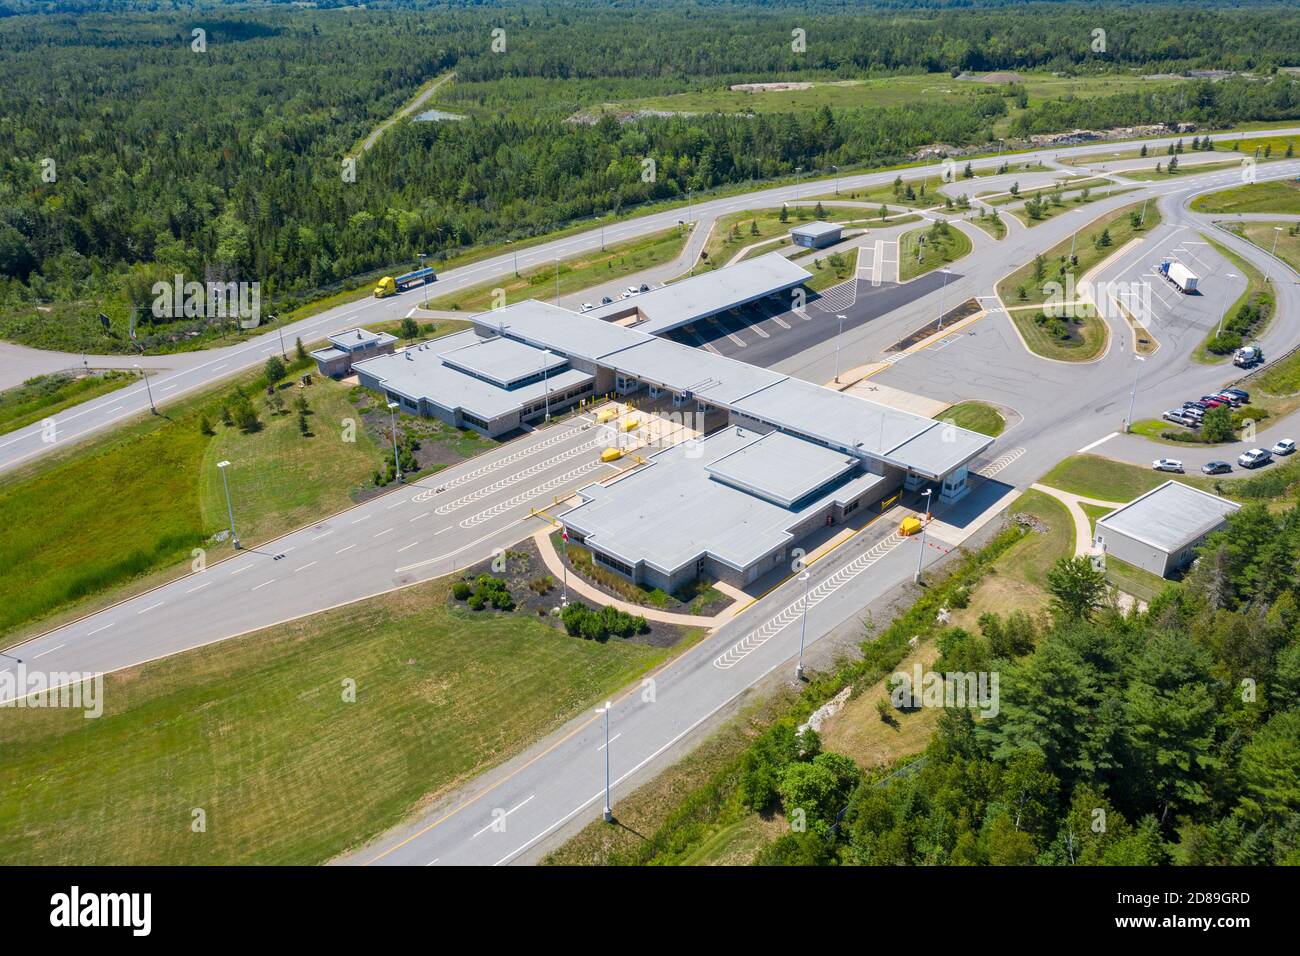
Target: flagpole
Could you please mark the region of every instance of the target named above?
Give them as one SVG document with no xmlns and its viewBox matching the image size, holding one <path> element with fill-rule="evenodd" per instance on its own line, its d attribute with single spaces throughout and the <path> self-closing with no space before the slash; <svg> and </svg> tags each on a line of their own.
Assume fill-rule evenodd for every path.
<svg viewBox="0 0 1300 956">
<path fill-rule="evenodd" d="M 562 589 L 562 607 L 567 606 L 567 547 L 568 539 L 567 528 L 562 528 L 563 553 L 562 566 L 562 578 L 563 582 Z"/>
</svg>

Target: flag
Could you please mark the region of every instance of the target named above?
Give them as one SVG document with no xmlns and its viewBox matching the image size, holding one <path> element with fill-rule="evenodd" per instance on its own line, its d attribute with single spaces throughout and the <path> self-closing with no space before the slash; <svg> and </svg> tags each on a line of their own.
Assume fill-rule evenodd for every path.
<svg viewBox="0 0 1300 956">
<path fill-rule="evenodd" d="M 569 537 L 567 533 L 567 528 L 562 528 L 562 538 L 566 546 L 569 540 Z"/>
</svg>

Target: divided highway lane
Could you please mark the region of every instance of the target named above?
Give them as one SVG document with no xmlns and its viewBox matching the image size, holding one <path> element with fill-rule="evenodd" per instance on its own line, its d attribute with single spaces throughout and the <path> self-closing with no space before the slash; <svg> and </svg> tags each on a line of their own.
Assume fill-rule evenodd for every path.
<svg viewBox="0 0 1300 956">
<path fill-rule="evenodd" d="M 593 713 L 576 721 L 514 769 L 505 768 L 482 778 L 477 794 L 450 807 L 443 806 L 340 861 L 366 865 L 492 865 L 528 861 L 546 838 L 562 827 L 600 818 L 604 805 L 604 720 Z M 793 670 L 799 644 L 805 586 L 793 577 L 698 645 L 650 676 L 653 683 L 633 686 L 612 699 L 610 761 L 615 817 L 619 798 L 657 768 L 657 760 L 766 675 L 779 668 Z M 914 572 L 921 541 L 896 535 L 897 516 L 891 512 L 810 569 L 807 646 L 854 618 L 863 606 L 880 597 Z M 938 560 L 942 553 L 927 546 L 926 565 Z"/>
<path fill-rule="evenodd" d="M 827 192 L 828 181 L 770 188 L 689 205 L 688 209 L 673 209 L 590 230 L 520 250 L 517 259 L 520 270 L 587 251 L 666 229 L 683 220 L 696 221 L 701 236 L 718 216 L 744 209 L 762 208 Z M 54 417 L 56 441 L 48 442 L 39 423 L 0 437 L 0 472 L 108 427 L 149 409 L 145 387 L 135 386 L 74 407 Z M 143 357 L 139 363 L 147 368 L 168 370 L 154 377 L 154 398 L 159 407 L 264 362 L 267 356 L 278 352 L 280 330 L 273 330 L 239 345 L 217 350 Z M 401 318 L 421 300 L 427 289 L 418 288 L 388 299 L 346 304 L 283 328 L 286 344 L 301 336 L 306 343 L 347 326 Z M 515 253 L 509 250 L 474 264 L 445 271 L 427 291 L 432 296 L 477 285 L 515 271 Z M 1103 143 L 971 160 L 977 170 L 1009 161 L 1014 163 L 1053 162 L 1059 157 L 1100 155 L 1123 147 L 1121 143 Z M 840 192 L 893 182 L 897 171 L 847 175 L 840 178 Z M 1260 134 L 1248 132 L 1215 136 L 1220 148 L 1234 139 Z M 1182 137 L 1172 136 L 1144 142 L 1154 151 Z M 1300 134 L 1300 129 L 1270 130 L 1270 135 Z M 69 356 L 63 366 L 79 364 L 81 356 Z M 1038 231 L 1034 230 L 1013 230 L 1013 235 Z M 926 168 L 917 168 L 912 174 L 923 175 Z M 0 353 L 12 347 L 0 342 Z M 0 369 L 14 364 L 0 361 Z"/>
<path fill-rule="evenodd" d="M 554 498 L 614 473 L 617 467 L 598 460 L 603 448 L 590 418 L 582 417 L 527 435 L 492 452 L 419 481 L 158 588 L 6 650 L 44 671 L 108 672 L 183 651 L 446 574 L 475 563 L 520 540 L 536 528 L 529 509 L 549 507 Z M 214 562 L 221 552 L 214 549 L 208 556 Z"/>
</svg>

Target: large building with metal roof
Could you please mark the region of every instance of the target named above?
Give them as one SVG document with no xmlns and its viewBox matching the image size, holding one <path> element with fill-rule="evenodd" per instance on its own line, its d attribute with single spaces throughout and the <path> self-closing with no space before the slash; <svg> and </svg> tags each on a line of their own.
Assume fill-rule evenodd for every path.
<svg viewBox="0 0 1300 956">
<path fill-rule="evenodd" d="M 701 573 L 744 585 L 778 564 L 800 537 L 897 491 L 937 483 L 940 502 L 956 502 L 967 492 L 967 464 L 994 441 L 988 436 L 652 335 L 646 328 L 666 330 L 742 300 L 752 300 L 794 279 L 780 270 L 745 268 L 767 256 L 688 280 L 699 295 L 660 299 L 664 304 L 630 325 L 596 311 L 580 314 L 532 300 L 472 316 L 473 329 L 354 366 L 363 385 L 383 391 L 406 409 L 496 436 L 538 421 L 588 396 L 642 394 L 727 428 L 651 456 L 643 467 L 614 482 L 580 489 L 581 504 L 561 516 L 574 538 L 583 541 L 599 562 L 640 582 L 672 590 Z"/>
</svg>

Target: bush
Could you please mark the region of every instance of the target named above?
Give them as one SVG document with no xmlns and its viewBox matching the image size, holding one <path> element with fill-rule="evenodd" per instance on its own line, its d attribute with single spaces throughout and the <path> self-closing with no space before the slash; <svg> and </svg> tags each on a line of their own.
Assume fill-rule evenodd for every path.
<svg viewBox="0 0 1300 956">
<path fill-rule="evenodd" d="M 452 594 L 455 599 L 464 601 L 473 593 L 473 589 L 467 581 L 461 580 L 454 583 L 452 587 Z"/>
<path fill-rule="evenodd" d="M 629 614 L 609 604 L 597 611 L 578 602 L 572 602 L 563 609 L 561 617 L 567 632 L 572 636 L 580 636 L 585 639 L 603 641 L 612 635 L 625 638 L 648 631 L 648 623 L 643 616 Z"/>
</svg>

